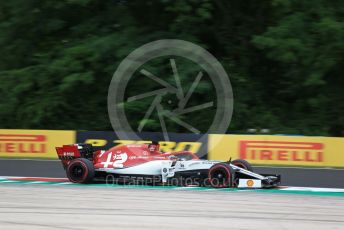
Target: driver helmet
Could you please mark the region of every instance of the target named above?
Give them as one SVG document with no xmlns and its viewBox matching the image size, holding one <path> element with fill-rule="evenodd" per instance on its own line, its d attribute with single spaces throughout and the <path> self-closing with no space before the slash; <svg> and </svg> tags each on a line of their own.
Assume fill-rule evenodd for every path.
<svg viewBox="0 0 344 230">
<path fill-rule="evenodd" d="M 152 141 L 152 143 L 148 145 L 148 150 L 151 152 L 158 152 L 160 147 L 159 143 L 156 141 Z"/>
</svg>

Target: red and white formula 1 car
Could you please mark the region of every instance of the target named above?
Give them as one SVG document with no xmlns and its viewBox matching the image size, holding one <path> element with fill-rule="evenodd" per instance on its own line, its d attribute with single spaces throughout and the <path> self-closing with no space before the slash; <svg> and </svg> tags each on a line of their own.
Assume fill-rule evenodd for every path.
<svg viewBox="0 0 344 230">
<path fill-rule="evenodd" d="M 132 144 L 116 146 L 106 151 L 102 150 L 94 151 L 92 145 L 88 144 L 79 144 L 65 145 L 56 148 L 58 156 L 61 160 L 67 175 L 70 181 L 76 183 L 89 183 L 95 181 L 105 181 L 108 183 L 123 183 L 148 184 L 153 185 L 160 184 L 187 186 L 210 186 L 216 188 L 238 187 L 239 188 L 269 188 L 278 186 L 280 183 L 280 175 L 261 175 L 253 172 L 252 167 L 246 160 L 236 160 L 225 162 L 205 160 L 201 160 L 194 154 L 188 151 L 165 153 L 159 152 L 159 145 L 156 141 L 151 144 Z"/>
</svg>

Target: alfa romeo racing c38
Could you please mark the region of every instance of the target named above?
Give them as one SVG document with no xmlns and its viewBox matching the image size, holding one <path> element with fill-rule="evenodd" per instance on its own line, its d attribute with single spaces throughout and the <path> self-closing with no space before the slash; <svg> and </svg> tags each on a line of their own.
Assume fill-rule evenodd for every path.
<svg viewBox="0 0 344 230">
<path fill-rule="evenodd" d="M 159 152 L 159 145 L 156 141 L 149 144 L 136 144 L 120 145 L 113 147 L 108 150 L 99 150 L 95 151 L 92 145 L 88 144 L 78 144 L 64 145 L 61 147 L 56 147 L 57 154 L 62 163 L 68 178 L 71 182 L 78 183 L 90 183 L 100 181 L 104 181 L 112 183 L 128 183 L 158 185 L 195 186 L 207 186 L 215 188 L 269 188 L 278 186 L 281 180 L 279 175 L 264 175 L 253 172 L 253 168 L 247 161 L 239 159 L 225 162 L 199 159 L 197 155 L 188 151 L 184 151 L 165 153 Z"/>
</svg>

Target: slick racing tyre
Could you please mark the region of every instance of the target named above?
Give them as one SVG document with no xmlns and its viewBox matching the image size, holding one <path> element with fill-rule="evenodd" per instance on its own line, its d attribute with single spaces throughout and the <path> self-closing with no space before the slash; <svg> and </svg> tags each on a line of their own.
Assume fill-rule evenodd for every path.
<svg viewBox="0 0 344 230">
<path fill-rule="evenodd" d="M 69 180 L 74 183 L 88 183 L 92 182 L 93 178 L 94 178 L 95 172 L 93 164 L 90 160 L 83 158 L 79 158 L 72 160 L 66 169 L 66 173 Z"/>
<path fill-rule="evenodd" d="M 252 172 L 253 172 L 253 168 L 250 163 L 245 160 L 240 159 L 236 159 L 236 160 L 231 161 L 231 165 L 232 164 L 236 166 Z"/>
<path fill-rule="evenodd" d="M 209 169 L 208 174 L 208 179 L 211 187 L 216 188 L 225 188 L 232 187 L 234 175 L 233 169 L 227 164 L 223 163 L 219 163 L 214 165 Z"/>
</svg>

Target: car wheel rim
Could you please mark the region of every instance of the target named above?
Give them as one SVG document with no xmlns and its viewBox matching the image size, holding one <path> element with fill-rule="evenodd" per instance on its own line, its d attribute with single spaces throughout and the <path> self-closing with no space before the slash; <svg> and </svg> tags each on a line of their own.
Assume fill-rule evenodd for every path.
<svg viewBox="0 0 344 230">
<path fill-rule="evenodd" d="M 228 184 L 229 174 L 228 176 L 226 172 L 224 172 L 226 171 L 222 169 L 219 169 L 215 170 L 212 174 L 212 176 L 213 184 L 218 185 L 220 187 L 226 186 Z"/>
<path fill-rule="evenodd" d="M 77 164 L 77 165 L 72 166 L 71 171 L 71 177 L 74 181 L 78 181 L 82 179 L 84 175 L 85 171 L 82 165 Z"/>
</svg>

